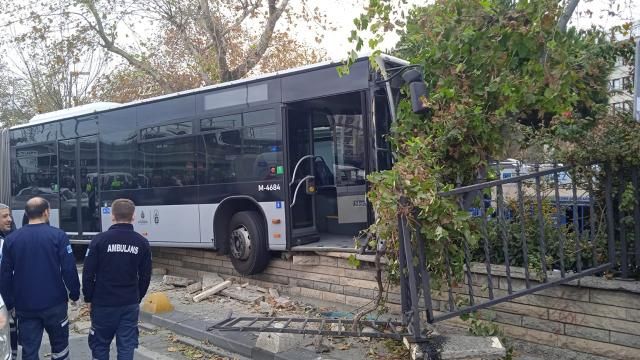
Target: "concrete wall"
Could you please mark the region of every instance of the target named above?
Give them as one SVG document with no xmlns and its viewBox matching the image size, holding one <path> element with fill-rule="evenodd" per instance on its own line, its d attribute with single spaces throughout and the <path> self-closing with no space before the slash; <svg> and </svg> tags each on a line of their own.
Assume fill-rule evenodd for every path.
<svg viewBox="0 0 640 360">
<path fill-rule="evenodd" d="M 640 282 L 632 281 L 605 280 L 600 278 L 586 278 L 569 285 L 562 285 L 495 306 L 482 312 L 483 317 L 498 322 L 507 336 L 534 343 L 576 351 L 613 359 L 640 359 Z M 330 256 L 291 256 L 288 260 L 274 259 L 264 273 L 246 278 L 250 282 L 265 287 L 274 287 L 285 293 L 340 303 L 359 307 L 371 303 L 377 288 L 373 263 L 362 261 L 359 269 L 353 268 L 343 254 L 334 254 Z M 230 260 L 211 251 L 183 249 L 154 249 L 154 267 L 164 267 L 172 274 L 198 278 L 202 272 L 217 272 L 224 277 L 233 276 L 240 277 L 233 269 Z M 483 270 L 484 266 L 474 265 L 473 286 L 477 301 L 484 301 L 488 299 L 487 278 Z M 507 294 L 506 277 L 500 267 L 494 267 L 493 287 L 495 297 Z M 388 304 L 392 312 L 398 313 L 400 300 L 397 287 L 393 287 L 388 294 Z M 513 268 L 512 273 L 514 290 L 523 289 L 525 285 L 522 269 Z M 434 307 L 442 311 L 447 311 L 447 292 L 434 293 Z M 447 322 L 452 325 L 468 326 L 457 318 Z M 457 288 L 456 292 L 461 293 L 467 288 Z"/>
</svg>

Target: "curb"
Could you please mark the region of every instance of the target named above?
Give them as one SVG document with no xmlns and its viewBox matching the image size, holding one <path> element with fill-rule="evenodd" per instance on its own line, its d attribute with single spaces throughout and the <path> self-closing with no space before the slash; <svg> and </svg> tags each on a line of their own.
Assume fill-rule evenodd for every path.
<svg viewBox="0 0 640 360">
<path fill-rule="evenodd" d="M 165 328 L 178 334 L 200 341 L 206 341 L 211 344 L 224 350 L 249 358 L 257 360 L 318 360 L 322 359 L 329 360 L 330 358 L 302 348 L 298 348 L 280 353 L 271 353 L 255 346 L 258 335 L 254 333 L 207 331 L 207 328 L 212 325 L 212 322 L 206 322 L 197 317 L 184 312 L 176 311 L 160 314 L 153 314 L 141 311 L 140 313 L 139 320 L 146 323 Z"/>
</svg>

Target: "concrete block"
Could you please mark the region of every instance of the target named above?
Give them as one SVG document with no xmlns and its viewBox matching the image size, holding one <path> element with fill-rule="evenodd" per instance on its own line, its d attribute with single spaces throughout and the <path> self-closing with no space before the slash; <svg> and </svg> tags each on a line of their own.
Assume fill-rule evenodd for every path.
<svg viewBox="0 0 640 360">
<path fill-rule="evenodd" d="M 594 303 L 606 304 L 628 308 L 640 309 L 640 297 L 638 294 L 634 294 L 625 292 L 617 291 L 594 289 L 590 289 L 590 301 Z"/>
<path fill-rule="evenodd" d="M 302 345 L 303 337 L 302 335 L 289 334 L 283 333 L 271 333 L 261 332 L 259 335 L 255 346 L 271 353 L 279 353 L 291 350 Z M 273 327 L 283 327 L 283 324 L 276 323 Z"/>
<path fill-rule="evenodd" d="M 502 359 L 506 354 L 506 350 L 497 337 L 454 336 L 438 336 L 435 341 L 440 344 L 438 351 L 441 360 L 464 359 L 471 359 L 475 358 L 487 360 L 498 359 Z"/>
<path fill-rule="evenodd" d="M 541 319 L 524 316 L 522 319 L 522 326 L 528 328 L 549 332 L 557 334 L 562 334 L 564 329 L 564 324 L 559 322 Z"/>
<path fill-rule="evenodd" d="M 224 280 L 219 274 L 215 273 L 206 273 L 202 275 L 201 290 L 207 290 L 223 282 Z"/>
<path fill-rule="evenodd" d="M 570 324 L 565 324 L 565 335 L 587 339 L 605 342 L 610 342 L 610 333 L 608 330 L 598 329 L 576 325 Z"/>
<path fill-rule="evenodd" d="M 329 292 L 331 291 L 331 284 L 327 283 L 319 282 L 314 282 L 314 288 L 317 290 Z"/>
<path fill-rule="evenodd" d="M 549 319 L 566 323 L 601 329 L 608 330 L 630 334 L 640 334 L 640 323 L 622 320 L 589 315 L 555 310 L 549 309 Z"/>
<path fill-rule="evenodd" d="M 166 285 L 172 285 L 181 287 L 185 287 L 189 285 L 194 282 L 194 281 L 187 278 L 183 277 L 168 275 L 164 275 L 163 279 L 163 283 Z"/>
<path fill-rule="evenodd" d="M 292 259 L 292 264 L 295 265 L 302 265 L 307 266 L 314 265 L 318 265 L 320 264 L 320 260 L 319 256 L 298 255 L 294 255 Z"/>
<path fill-rule="evenodd" d="M 626 334 L 614 332 L 611 332 L 610 337 L 610 342 L 615 344 L 627 346 L 636 348 L 640 348 L 640 336 L 636 335 Z"/>
<path fill-rule="evenodd" d="M 269 288 L 268 291 L 270 296 L 274 298 L 279 298 L 280 296 L 278 290 L 273 288 Z"/>
<path fill-rule="evenodd" d="M 152 269 L 152 275 L 166 275 L 167 273 L 167 268 L 157 267 Z"/>
<path fill-rule="evenodd" d="M 245 302 L 254 304 L 258 304 L 264 300 L 264 294 L 249 290 L 239 287 L 232 287 L 222 291 L 221 294 L 237 300 Z"/>
<path fill-rule="evenodd" d="M 196 282 L 186 287 L 186 291 L 188 294 L 192 294 L 198 292 L 200 292 L 202 289 L 202 282 Z"/>
<path fill-rule="evenodd" d="M 607 358 L 614 358 L 617 360 L 638 360 L 638 349 L 614 344 L 607 343 L 567 336 L 559 336 L 557 345 L 555 346 L 562 348 L 600 356 Z"/>
<path fill-rule="evenodd" d="M 345 295 L 356 296 L 360 296 L 360 289 L 356 287 L 348 286 L 343 286 L 344 293 Z"/>
<path fill-rule="evenodd" d="M 330 291 L 337 294 L 343 294 L 344 290 L 344 287 L 341 285 L 331 284 Z"/>
</svg>

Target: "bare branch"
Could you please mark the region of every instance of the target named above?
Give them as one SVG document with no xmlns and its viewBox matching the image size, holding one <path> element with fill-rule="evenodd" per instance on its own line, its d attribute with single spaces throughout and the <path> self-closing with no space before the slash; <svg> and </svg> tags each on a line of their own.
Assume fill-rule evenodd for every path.
<svg viewBox="0 0 640 360">
<path fill-rule="evenodd" d="M 276 0 L 268 0 L 268 17 L 267 22 L 257 43 L 250 47 L 253 49 L 248 55 L 246 61 L 231 71 L 229 78 L 223 79 L 225 81 L 242 78 L 258 64 L 269 47 L 274 31 L 276 25 L 285 10 L 288 6 L 289 0 L 283 0 L 279 8 L 277 7 Z"/>
<path fill-rule="evenodd" d="M 92 1 L 86 1 L 84 3 L 93 16 L 96 23 L 91 25 L 102 41 L 101 46 L 102 46 L 109 51 L 122 57 L 131 65 L 145 72 L 152 78 L 167 92 L 173 92 L 174 90 L 171 84 L 164 80 L 163 76 L 156 71 L 150 64 L 136 59 L 134 55 L 115 45 L 114 40 L 110 39 L 105 29 L 100 16 L 94 2 Z"/>
<path fill-rule="evenodd" d="M 559 31 L 563 33 L 566 32 L 568 23 L 570 20 L 580 0 L 569 0 L 566 5 L 562 15 L 560 17 L 558 23 L 558 27 Z"/>
</svg>

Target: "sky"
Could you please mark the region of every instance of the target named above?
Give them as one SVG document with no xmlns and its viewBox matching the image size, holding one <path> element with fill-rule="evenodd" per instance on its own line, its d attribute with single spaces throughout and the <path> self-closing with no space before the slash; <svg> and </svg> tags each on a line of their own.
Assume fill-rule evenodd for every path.
<svg viewBox="0 0 640 360">
<path fill-rule="evenodd" d="M 337 31 L 325 34 L 325 40 L 321 45 L 325 50 L 329 58 L 333 60 L 343 60 L 354 46 L 347 41 L 350 31 L 354 28 L 353 19 L 361 13 L 364 5 L 369 0 L 311 0 L 324 10 L 331 22 L 337 27 Z M 634 19 L 640 22 L 640 0 L 581 0 L 570 24 L 579 28 L 588 28 L 593 25 L 609 28 Z M 383 49 L 393 46 L 399 38 L 396 34 L 392 33 L 387 36 Z M 309 43 L 313 43 L 313 38 L 315 34 L 304 32 L 298 36 Z M 416 0 L 408 1 L 409 5 L 432 3 L 434 1 Z M 608 14 L 611 9 L 621 15 L 613 17 Z M 587 10 L 591 11 L 593 15 L 588 17 Z"/>
</svg>

